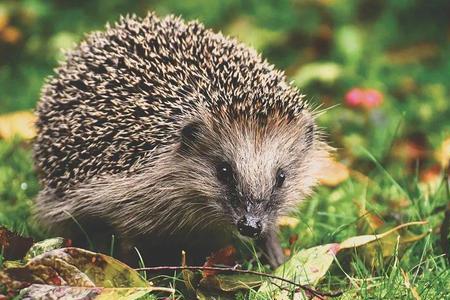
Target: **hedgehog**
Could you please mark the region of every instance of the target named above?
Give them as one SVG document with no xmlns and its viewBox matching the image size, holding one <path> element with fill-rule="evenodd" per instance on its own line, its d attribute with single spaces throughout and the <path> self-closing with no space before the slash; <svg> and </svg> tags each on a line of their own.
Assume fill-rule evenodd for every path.
<svg viewBox="0 0 450 300">
<path fill-rule="evenodd" d="M 77 47 L 65 53 L 65 58 L 44 85 L 36 110 L 38 132 L 34 146 L 34 158 L 42 188 L 36 199 L 35 214 L 39 222 L 48 229 L 82 239 L 81 231 L 94 235 L 96 243 L 106 243 L 113 233 L 121 243 L 119 254 L 125 256 L 136 248 L 149 255 L 146 264 L 157 264 L 171 257 L 178 259 L 180 250 L 186 250 L 194 262 L 234 241 L 254 240 L 272 268 L 280 265 L 285 259 L 278 240 L 277 218 L 292 212 L 312 191 L 329 150 L 315 121 L 316 113 L 293 84 L 286 80 L 286 76 L 252 49 L 234 39 L 208 29 L 197 21 L 186 22 L 177 16 L 157 17 L 153 12 L 144 17 L 125 16 L 112 26 L 107 25 L 104 31 L 91 33 Z"/>
</svg>

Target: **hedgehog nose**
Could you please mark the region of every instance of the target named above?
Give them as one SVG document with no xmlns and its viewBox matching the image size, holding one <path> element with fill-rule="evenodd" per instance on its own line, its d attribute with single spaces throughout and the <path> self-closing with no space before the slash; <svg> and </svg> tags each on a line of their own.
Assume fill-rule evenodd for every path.
<svg viewBox="0 0 450 300">
<path fill-rule="evenodd" d="M 259 236 L 262 230 L 262 225 L 260 219 L 252 216 L 243 216 L 238 222 L 237 224 L 238 230 L 242 235 L 247 236 L 253 238 L 255 238 Z"/>
</svg>

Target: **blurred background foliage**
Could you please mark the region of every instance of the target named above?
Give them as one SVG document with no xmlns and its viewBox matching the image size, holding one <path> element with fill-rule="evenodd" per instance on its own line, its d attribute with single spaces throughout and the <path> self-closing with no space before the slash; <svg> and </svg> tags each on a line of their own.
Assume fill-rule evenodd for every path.
<svg viewBox="0 0 450 300">
<path fill-rule="evenodd" d="M 69 49 L 87 33 L 93 30 L 102 30 L 106 22 L 113 23 L 121 14 L 134 13 L 143 17 L 150 9 L 162 16 L 171 13 L 190 19 L 198 19 L 208 26 L 237 38 L 261 51 L 266 58 L 280 68 L 285 69 L 288 76 L 313 102 L 322 103 L 321 108 L 335 107 L 321 118 L 321 124 L 327 128 L 335 147 L 341 148 L 352 154 L 352 159 L 358 159 L 357 144 L 366 147 L 380 160 L 388 153 L 386 141 L 392 139 L 394 135 L 408 137 L 416 146 L 438 148 L 449 131 L 449 76 L 450 72 L 449 19 L 450 3 L 445 0 L 426 1 L 402 0 L 367 0 L 363 1 L 317 0 L 244 1 L 236 0 L 212 1 L 195 0 L 187 1 L 122 1 L 114 0 L 86 1 L 3 0 L 0 5 L 0 113 L 33 108 L 39 96 L 40 89 L 45 79 L 63 56 L 61 49 Z M 371 112 L 345 109 L 345 94 L 354 87 L 376 89 L 384 100 L 380 108 Z"/>
<path fill-rule="evenodd" d="M 235 0 L 213 1 L 200 0 L 182 1 L 124 1 L 112 0 L 86 1 L 3 0 L 0 5 L 0 113 L 32 109 L 39 97 L 40 88 L 59 60 L 64 58 L 62 49 L 70 49 L 90 31 L 103 29 L 106 22 L 113 23 L 123 14 L 132 13 L 143 16 L 150 10 L 160 15 L 175 14 L 189 20 L 198 19 L 215 30 L 235 37 L 260 51 L 268 60 L 285 71 L 287 75 L 318 108 L 328 110 L 318 119 L 332 145 L 338 149 L 337 157 L 347 165 L 368 176 L 375 167 L 373 160 L 367 155 L 366 148 L 404 187 L 412 187 L 415 183 L 411 178 L 417 177 L 429 181 L 440 176 L 447 165 L 450 131 L 449 89 L 450 85 L 450 27 L 449 20 L 450 2 L 445 0 L 426 1 L 412 0 L 317 0 L 257 0 L 243 1 Z M 33 177 L 29 152 L 18 142 L 3 146 L 0 155 L 3 162 L 9 161 L 8 168 L 2 170 L 0 177 L 10 178 L 13 173 L 28 174 L 16 183 L 20 192 L 26 190 L 30 197 L 38 190 L 36 184 L 24 179 Z M 1 195 L 7 199 L 21 197 L 14 188 L 4 188 L 3 192 L 17 195 Z M 16 153 L 11 161 L 7 153 Z M 32 188 L 25 190 L 22 182 Z M 29 174 L 15 170 L 26 169 Z M 11 184 L 6 178 L 3 182 Z"/>
<path fill-rule="evenodd" d="M 103 29 L 106 22 L 113 23 L 123 14 L 133 13 L 143 17 L 150 10 L 161 16 L 175 14 L 189 20 L 198 19 L 209 27 L 235 37 L 258 50 L 272 63 L 285 70 L 288 77 L 302 91 L 318 110 L 325 110 L 318 120 L 332 146 L 336 148 L 336 159 L 342 163 L 330 168 L 331 176 L 299 212 L 300 223 L 293 228 L 282 230 L 282 242 L 287 255 L 294 249 L 343 239 L 352 235 L 372 233 L 387 224 L 391 225 L 412 220 L 428 219 L 429 227 L 414 233 L 422 234 L 431 229 L 434 233 L 428 240 L 419 242 L 402 260 L 408 270 L 427 269 L 420 278 L 424 291 L 433 285 L 439 293 L 446 284 L 449 291 L 448 268 L 440 254 L 448 252 L 448 229 L 443 228 L 444 211 L 449 209 L 448 168 L 450 150 L 450 0 L 248 0 L 130 1 L 108 0 L 52 0 L 0 0 L 0 114 L 33 109 L 45 79 L 63 56 L 61 49 L 70 49 L 90 31 Z M 0 223 L 39 237 L 43 234 L 31 221 L 29 208 L 39 188 L 32 165 L 30 141 L 19 138 L 5 138 L 8 134 L 1 131 L 3 123 L 26 123 L 16 115 L 6 121 L 0 117 Z M 374 273 L 370 270 L 361 271 L 357 258 L 353 264 L 357 276 L 366 277 Z M 398 288 L 386 288 L 384 292 L 396 292 Z"/>
</svg>

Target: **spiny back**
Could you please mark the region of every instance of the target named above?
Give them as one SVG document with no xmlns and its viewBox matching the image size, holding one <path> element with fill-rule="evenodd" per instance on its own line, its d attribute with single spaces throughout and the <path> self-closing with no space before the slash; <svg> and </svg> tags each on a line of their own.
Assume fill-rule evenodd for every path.
<svg viewBox="0 0 450 300">
<path fill-rule="evenodd" d="M 61 193 L 77 184 L 103 174 L 130 173 L 145 164 L 151 163 L 154 154 L 169 150 L 171 145 L 177 141 L 181 127 L 189 120 L 205 111 L 218 121 L 242 118 L 255 118 L 264 122 L 268 115 L 276 115 L 289 119 L 298 115 L 304 108 L 302 97 L 297 90 L 286 83 L 283 73 L 275 70 L 253 50 L 233 40 L 206 29 L 197 22 L 184 23 L 181 19 L 171 16 L 161 19 L 150 13 L 144 20 L 136 17 L 125 17 L 104 32 L 95 32 L 77 47 L 68 53 L 65 61 L 56 70 L 56 75 L 50 78 L 45 86 L 37 109 L 38 119 L 38 135 L 35 147 L 35 157 L 43 184 Z"/>
</svg>

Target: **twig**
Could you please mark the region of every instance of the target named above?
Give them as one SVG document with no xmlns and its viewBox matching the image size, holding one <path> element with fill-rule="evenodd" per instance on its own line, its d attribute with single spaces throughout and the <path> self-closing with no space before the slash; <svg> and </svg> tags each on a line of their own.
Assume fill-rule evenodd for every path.
<svg viewBox="0 0 450 300">
<path fill-rule="evenodd" d="M 256 275 L 273 279 L 279 280 L 290 284 L 310 293 L 315 296 L 319 297 L 319 299 L 324 299 L 321 297 L 338 297 L 344 293 L 341 291 L 337 291 L 329 292 L 319 291 L 312 288 L 307 285 L 303 285 L 287 279 L 278 276 L 260 272 L 256 271 L 248 270 L 236 269 L 237 266 L 233 267 L 218 267 L 196 266 L 159 266 L 155 267 L 138 268 L 134 270 L 139 271 L 152 271 L 150 272 L 159 271 L 165 271 L 172 270 L 170 271 L 185 270 L 215 271 L 222 272 L 229 272 L 249 274 Z"/>
</svg>

